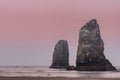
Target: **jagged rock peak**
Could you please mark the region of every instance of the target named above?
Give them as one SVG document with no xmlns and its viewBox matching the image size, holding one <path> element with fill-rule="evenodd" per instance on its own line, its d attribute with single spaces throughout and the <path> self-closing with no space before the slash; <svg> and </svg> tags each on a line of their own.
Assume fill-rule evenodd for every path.
<svg viewBox="0 0 120 80">
<path fill-rule="evenodd" d="M 50 68 L 65 68 L 69 66 L 69 53 L 68 44 L 66 40 L 59 40 L 55 46 L 53 54 L 52 66 L 51 64 Z"/>
<path fill-rule="evenodd" d="M 95 28 L 99 28 L 99 24 L 98 26 L 97 21 L 96 19 L 93 19 L 91 20 L 84 25 L 81 29 L 85 28 L 83 29 L 87 29 L 91 30 Z"/>
<path fill-rule="evenodd" d="M 99 25 L 97 24 L 97 20 L 95 19 L 93 19 L 91 20 L 84 25 L 81 29 L 79 33 L 79 37 L 78 46 L 77 53 L 76 68 L 78 70 L 116 70 L 115 67 L 113 67 L 111 63 L 107 60 L 103 52 L 104 52 L 104 43 L 102 39 L 100 34 Z"/>
</svg>

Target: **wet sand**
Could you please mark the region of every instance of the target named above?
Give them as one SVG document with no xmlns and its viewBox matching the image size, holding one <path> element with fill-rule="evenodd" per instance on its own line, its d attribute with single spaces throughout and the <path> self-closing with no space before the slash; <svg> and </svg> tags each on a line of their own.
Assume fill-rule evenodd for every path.
<svg viewBox="0 0 120 80">
<path fill-rule="evenodd" d="M 70 78 L 56 77 L 0 77 L 0 80 L 120 80 L 120 78 Z"/>
</svg>

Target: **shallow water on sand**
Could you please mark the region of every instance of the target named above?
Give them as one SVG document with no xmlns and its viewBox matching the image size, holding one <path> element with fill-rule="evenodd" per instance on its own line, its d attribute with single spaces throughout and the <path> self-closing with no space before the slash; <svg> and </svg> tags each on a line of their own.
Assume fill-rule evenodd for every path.
<svg viewBox="0 0 120 80">
<path fill-rule="evenodd" d="M 39 77 L 74 77 L 89 78 L 120 78 L 120 71 L 119 73 L 120 68 L 118 67 L 117 66 L 118 71 L 67 71 L 64 69 L 51 69 L 47 67 L 43 66 L 45 67 L 37 66 L 1 66 L 0 69 L 0 76 L 15 76 L 13 77 L 18 76 L 24 76 Z"/>
</svg>

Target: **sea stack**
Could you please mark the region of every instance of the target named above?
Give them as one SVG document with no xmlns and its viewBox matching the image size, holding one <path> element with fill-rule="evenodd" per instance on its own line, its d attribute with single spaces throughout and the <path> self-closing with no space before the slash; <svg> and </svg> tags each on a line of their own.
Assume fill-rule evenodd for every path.
<svg viewBox="0 0 120 80">
<path fill-rule="evenodd" d="M 59 40 L 55 46 L 53 54 L 52 66 L 51 64 L 50 68 L 67 68 L 69 65 L 69 53 L 68 44 L 66 40 Z"/>
<path fill-rule="evenodd" d="M 104 43 L 102 39 L 100 34 L 99 25 L 97 24 L 97 20 L 95 19 L 93 19 L 91 20 L 82 27 L 79 33 L 79 39 L 78 44 L 77 55 L 76 66 L 76 70 L 89 71 L 103 71 L 116 70 L 109 61 L 110 60 L 107 60 L 103 52 L 104 52 Z"/>
</svg>

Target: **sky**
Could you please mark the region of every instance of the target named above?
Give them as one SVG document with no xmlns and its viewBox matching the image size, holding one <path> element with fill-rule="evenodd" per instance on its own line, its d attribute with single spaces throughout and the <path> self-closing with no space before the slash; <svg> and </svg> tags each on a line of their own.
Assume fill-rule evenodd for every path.
<svg viewBox="0 0 120 80">
<path fill-rule="evenodd" d="M 109 59 L 113 65 L 118 66 L 120 66 L 120 35 L 120 0 L 0 0 L 0 65 L 3 66 L 11 65 L 14 66 L 47 66 L 51 65 L 52 61 L 52 55 L 54 50 L 55 44 L 56 44 L 58 40 L 63 39 L 67 40 L 69 44 L 70 62 L 71 65 L 75 65 L 77 51 L 78 41 L 78 36 L 80 28 L 87 22 L 92 19 L 97 19 L 98 23 L 99 24 L 102 38 L 104 41 L 105 45 L 105 49 L 104 53 L 107 59 Z"/>
</svg>

